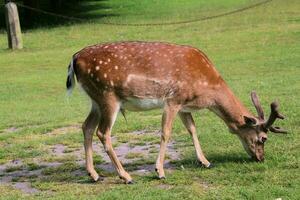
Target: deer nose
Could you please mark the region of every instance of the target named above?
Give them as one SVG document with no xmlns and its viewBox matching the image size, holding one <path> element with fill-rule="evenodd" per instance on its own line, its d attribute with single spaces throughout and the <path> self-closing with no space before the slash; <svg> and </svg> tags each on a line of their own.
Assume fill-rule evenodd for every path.
<svg viewBox="0 0 300 200">
<path fill-rule="evenodd" d="M 263 143 L 267 141 L 267 137 L 264 137 L 264 135 L 261 139 Z"/>
</svg>

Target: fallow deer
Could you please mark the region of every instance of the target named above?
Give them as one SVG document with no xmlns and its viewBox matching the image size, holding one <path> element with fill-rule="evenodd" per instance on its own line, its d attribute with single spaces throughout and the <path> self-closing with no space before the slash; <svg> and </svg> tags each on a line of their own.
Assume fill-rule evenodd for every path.
<svg viewBox="0 0 300 200">
<path fill-rule="evenodd" d="M 129 110 L 134 111 L 142 111 L 159 108 L 163 108 L 162 121 L 162 130 L 159 154 L 156 163 L 156 170 L 160 179 L 165 177 L 163 165 L 168 141 L 170 137 L 173 119 L 178 114 L 192 138 L 198 160 L 204 167 L 209 168 L 211 164 L 204 155 L 197 137 L 195 125 L 191 112 L 206 108 L 212 111 L 224 121 L 232 133 L 236 134 L 241 141 L 247 153 L 257 161 L 264 161 L 264 144 L 267 139 L 267 132 L 286 133 L 282 128 L 271 126 L 277 118 L 284 119 L 278 111 L 278 102 L 271 103 L 271 113 L 268 120 L 265 120 L 263 110 L 255 93 L 250 94 L 258 114 L 258 118 L 250 113 L 234 95 L 206 55 L 196 48 L 174 44 L 155 42 L 119 42 L 96 45 L 87 47 L 74 54 L 68 69 L 67 88 L 70 92 L 75 84 L 75 74 L 78 82 L 91 99 L 92 103 L 92 108 L 82 127 L 84 135 L 84 143 L 87 171 L 95 182 L 100 178 L 94 168 L 92 154 L 92 139 L 94 131 L 98 127 L 96 132 L 119 175 L 127 183 L 132 183 L 132 177 L 126 172 L 113 149 L 111 141 L 111 131 L 119 111 Z"/>
</svg>

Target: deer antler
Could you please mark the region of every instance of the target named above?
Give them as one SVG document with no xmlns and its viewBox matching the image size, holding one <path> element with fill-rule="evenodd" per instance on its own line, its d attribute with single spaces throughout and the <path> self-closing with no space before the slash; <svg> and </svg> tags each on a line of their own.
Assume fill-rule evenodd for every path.
<svg viewBox="0 0 300 200">
<path fill-rule="evenodd" d="M 259 99 L 255 91 L 252 91 L 251 94 L 251 99 L 255 107 L 258 114 L 258 116 L 260 120 L 264 120 L 264 112 L 259 100 Z"/>
<path fill-rule="evenodd" d="M 259 99 L 255 91 L 252 91 L 251 94 L 251 99 L 255 107 L 258 114 L 258 118 L 262 121 L 265 121 L 263 124 L 262 122 L 262 124 L 266 130 L 269 130 L 274 133 L 287 133 L 287 131 L 278 127 L 274 127 L 272 126 L 275 121 L 277 118 L 282 119 L 284 119 L 284 116 L 279 113 L 279 106 L 278 102 L 272 102 L 271 105 L 271 113 L 267 121 L 266 122 L 264 116 L 264 112 L 259 100 Z"/>
<path fill-rule="evenodd" d="M 272 125 L 269 129 L 271 132 L 276 133 L 280 133 L 285 134 L 288 132 L 286 130 L 282 129 L 279 127 L 272 127 Z"/>
<path fill-rule="evenodd" d="M 279 127 L 272 127 L 273 124 L 277 118 L 282 119 L 284 119 L 284 117 L 283 115 L 279 113 L 279 106 L 278 102 L 272 102 L 271 105 L 271 113 L 268 119 L 264 124 L 264 126 L 265 128 L 270 130 L 271 132 L 278 133 L 287 133 L 287 131 L 282 129 Z"/>
</svg>

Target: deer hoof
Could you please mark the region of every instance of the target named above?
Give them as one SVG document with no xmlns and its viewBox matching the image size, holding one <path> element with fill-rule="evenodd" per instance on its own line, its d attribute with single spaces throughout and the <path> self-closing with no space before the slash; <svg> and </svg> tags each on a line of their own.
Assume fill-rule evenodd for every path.
<svg viewBox="0 0 300 200">
<path fill-rule="evenodd" d="M 166 177 L 164 176 L 162 176 L 158 178 L 161 179 L 159 180 L 166 179 Z"/>
<path fill-rule="evenodd" d="M 131 180 L 127 182 L 125 183 L 127 184 L 134 184 L 134 182 L 135 181 Z"/>
<path fill-rule="evenodd" d="M 96 180 L 93 181 L 95 182 L 100 182 L 104 180 L 104 178 L 99 176 Z"/>
<path fill-rule="evenodd" d="M 214 168 L 214 165 L 212 163 L 208 163 L 210 164 L 204 167 L 208 169 Z"/>
<path fill-rule="evenodd" d="M 207 165 L 206 165 L 199 161 L 199 165 L 204 168 L 209 169 L 213 168 L 215 166 L 211 163 L 210 163 Z"/>
<path fill-rule="evenodd" d="M 102 179 L 104 178 L 102 178 L 97 174 L 96 176 L 92 176 L 91 173 L 88 173 L 88 174 L 91 178 L 93 182 L 96 182 L 104 180 Z"/>
</svg>

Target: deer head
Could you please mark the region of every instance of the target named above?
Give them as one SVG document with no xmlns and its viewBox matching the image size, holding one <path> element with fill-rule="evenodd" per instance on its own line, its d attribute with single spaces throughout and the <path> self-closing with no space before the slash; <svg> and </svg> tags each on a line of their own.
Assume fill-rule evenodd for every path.
<svg viewBox="0 0 300 200">
<path fill-rule="evenodd" d="M 269 118 L 266 120 L 264 116 L 264 112 L 260 103 L 258 97 L 254 91 L 251 94 L 251 98 L 254 105 L 257 111 L 258 117 L 252 117 L 244 116 L 245 124 L 239 129 L 238 134 L 239 138 L 241 141 L 247 153 L 253 158 L 257 161 L 264 161 L 264 145 L 268 138 L 267 133 L 269 132 L 286 134 L 287 131 L 273 125 L 277 118 L 280 119 L 284 119 L 284 116 L 279 113 L 279 106 L 278 102 L 271 102 L 271 112 Z"/>
</svg>

